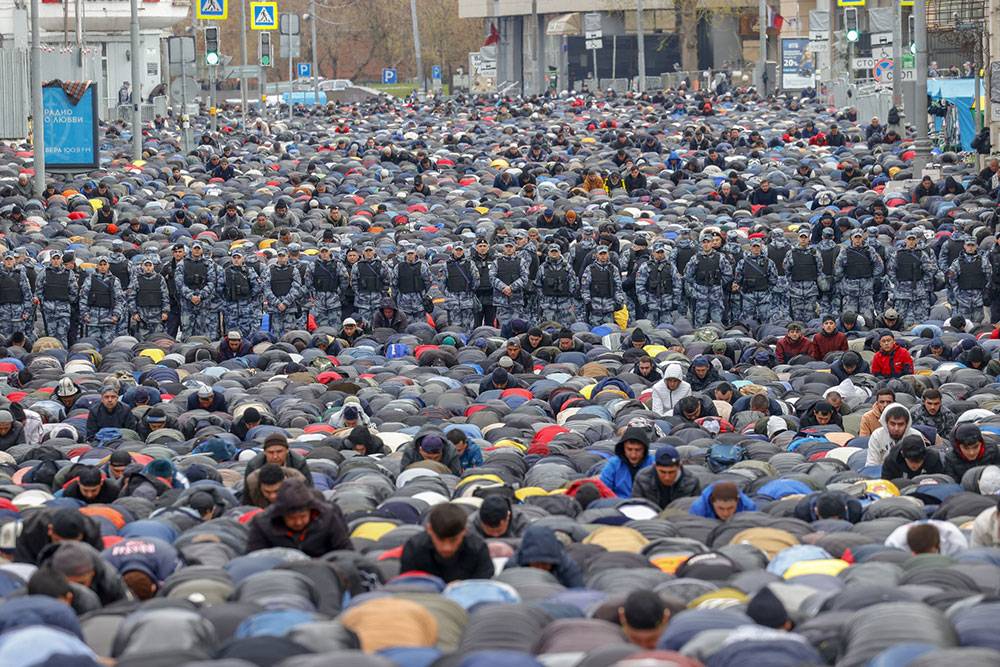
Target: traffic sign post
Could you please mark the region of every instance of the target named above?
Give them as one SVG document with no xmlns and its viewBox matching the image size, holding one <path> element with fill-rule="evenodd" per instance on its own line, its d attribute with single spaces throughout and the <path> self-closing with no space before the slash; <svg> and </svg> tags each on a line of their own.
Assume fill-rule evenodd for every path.
<svg viewBox="0 0 1000 667">
<path fill-rule="evenodd" d="M 440 90 L 442 86 L 442 69 L 440 65 L 433 65 L 431 70 L 431 74 L 432 86 L 435 90 Z"/>
<path fill-rule="evenodd" d="M 583 18 L 586 50 L 592 50 L 593 74 L 594 83 L 598 87 L 597 50 L 603 47 L 603 35 L 601 21 L 601 14 L 597 12 L 585 13 Z"/>
<path fill-rule="evenodd" d="M 255 2 L 250 2 L 251 18 L 251 29 L 258 31 L 278 30 L 278 22 L 277 1 L 257 1 Z"/>
<path fill-rule="evenodd" d="M 197 0 L 196 7 L 196 18 L 200 20 L 217 20 L 215 21 L 227 20 L 228 16 L 228 0 Z"/>
<path fill-rule="evenodd" d="M 382 76 L 381 83 L 387 85 L 396 84 L 398 81 L 397 71 L 396 68 L 388 67 L 382 69 Z"/>
<path fill-rule="evenodd" d="M 301 79 L 308 78 L 312 77 L 312 67 L 311 63 L 307 62 L 301 62 L 297 64 L 297 77 Z"/>
</svg>

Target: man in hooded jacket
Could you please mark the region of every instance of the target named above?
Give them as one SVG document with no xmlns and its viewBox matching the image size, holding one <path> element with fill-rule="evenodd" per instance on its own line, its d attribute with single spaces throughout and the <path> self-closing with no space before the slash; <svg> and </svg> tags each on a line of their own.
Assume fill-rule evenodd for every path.
<svg viewBox="0 0 1000 667">
<path fill-rule="evenodd" d="M 643 429 L 632 427 L 627 429 L 615 447 L 615 456 L 608 460 L 600 474 L 600 480 L 619 497 L 624 498 L 631 497 L 634 480 L 639 471 L 653 464 L 653 458 L 649 453 L 649 442 L 647 434 Z"/>
<path fill-rule="evenodd" d="M 583 588 L 585 584 L 581 570 L 574 560 L 567 555 L 563 546 L 549 527 L 534 525 L 528 528 L 521 539 L 521 543 L 514 555 L 506 564 L 505 569 L 517 567 L 530 567 L 550 572 L 565 588 Z"/>
<path fill-rule="evenodd" d="M 279 547 L 300 550 L 309 557 L 317 558 L 331 551 L 353 550 L 348 528 L 340 509 L 335 505 L 324 502 L 316 491 L 300 480 L 289 480 L 284 482 L 278 492 L 276 501 L 263 512 L 256 515 L 250 522 L 246 551 L 249 553 L 256 550 Z"/>
<path fill-rule="evenodd" d="M 671 415 L 679 400 L 693 393 L 690 384 L 683 380 L 683 372 L 680 365 L 676 363 L 670 363 L 664 371 L 663 378 L 652 385 L 652 411 L 658 415 Z"/>
<path fill-rule="evenodd" d="M 956 426 L 952 440 L 952 449 L 946 453 L 944 464 L 945 473 L 952 477 L 957 483 L 961 483 L 964 474 L 974 467 L 1000 464 L 1000 452 L 996 444 L 984 440 L 981 430 L 975 424 L 964 423 Z"/>
<path fill-rule="evenodd" d="M 643 498 L 664 509 L 672 502 L 679 498 L 699 495 L 701 491 L 701 483 L 693 474 L 685 473 L 677 448 L 668 445 L 660 448 L 655 452 L 654 465 L 642 469 L 636 476 L 633 484 L 632 497 Z"/>
<path fill-rule="evenodd" d="M 869 435 L 866 466 L 877 466 L 882 464 L 892 447 L 899 444 L 905 437 L 913 435 L 921 436 L 920 432 L 912 428 L 910 411 L 900 403 L 892 403 L 883 410 L 879 418 L 881 426 Z"/>
</svg>

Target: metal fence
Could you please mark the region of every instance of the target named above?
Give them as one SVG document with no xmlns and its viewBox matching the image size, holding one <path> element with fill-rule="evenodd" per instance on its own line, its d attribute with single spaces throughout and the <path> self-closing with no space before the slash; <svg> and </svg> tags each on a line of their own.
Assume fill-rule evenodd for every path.
<svg viewBox="0 0 1000 667">
<path fill-rule="evenodd" d="M 152 102 L 140 104 L 141 116 L 142 123 L 152 122 L 157 115 L 166 117 L 168 108 L 166 95 L 153 98 Z M 120 120 L 128 122 L 131 121 L 132 108 L 130 104 L 116 106 L 114 112 L 115 116 Z"/>
<path fill-rule="evenodd" d="M 28 121 L 30 113 L 29 82 L 29 59 L 27 49 L 0 49 L 0 98 L 3 102 L 0 106 L 0 139 L 24 139 L 28 134 Z"/>
</svg>

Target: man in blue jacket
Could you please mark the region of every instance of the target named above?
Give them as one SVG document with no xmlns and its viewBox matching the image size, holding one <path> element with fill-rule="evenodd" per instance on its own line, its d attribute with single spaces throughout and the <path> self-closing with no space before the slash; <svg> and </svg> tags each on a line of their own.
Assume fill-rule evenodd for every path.
<svg viewBox="0 0 1000 667">
<path fill-rule="evenodd" d="M 640 470 L 653 464 L 653 458 L 649 453 L 649 444 L 648 437 L 644 430 L 632 427 L 626 430 L 615 448 L 615 456 L 608 461 L 601 472 L 600 479 L 619 497 L 626 498 L 631 497 L 633 484 L 636 475 Z"/>
</svg>

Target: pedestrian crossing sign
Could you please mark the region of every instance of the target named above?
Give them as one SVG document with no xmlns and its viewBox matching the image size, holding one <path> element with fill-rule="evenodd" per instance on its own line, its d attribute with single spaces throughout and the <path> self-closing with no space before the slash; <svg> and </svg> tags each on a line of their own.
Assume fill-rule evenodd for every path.
<svg viewBox="0 0 1000 667">
<path fill-rule="evenodd" d="M 226 20 L 228 17 L 228 0 L 197 0 L 196 5 L 196 18 L 200 20 Z"/>
<path fill-rule="evenodd" d="M 250 2 L 251 22 L 251 26 L 252 30 L 277 30 L 278 26 L 277 15 L 277 1 L 266 1 L 264 2 Z"/>
</svg>

